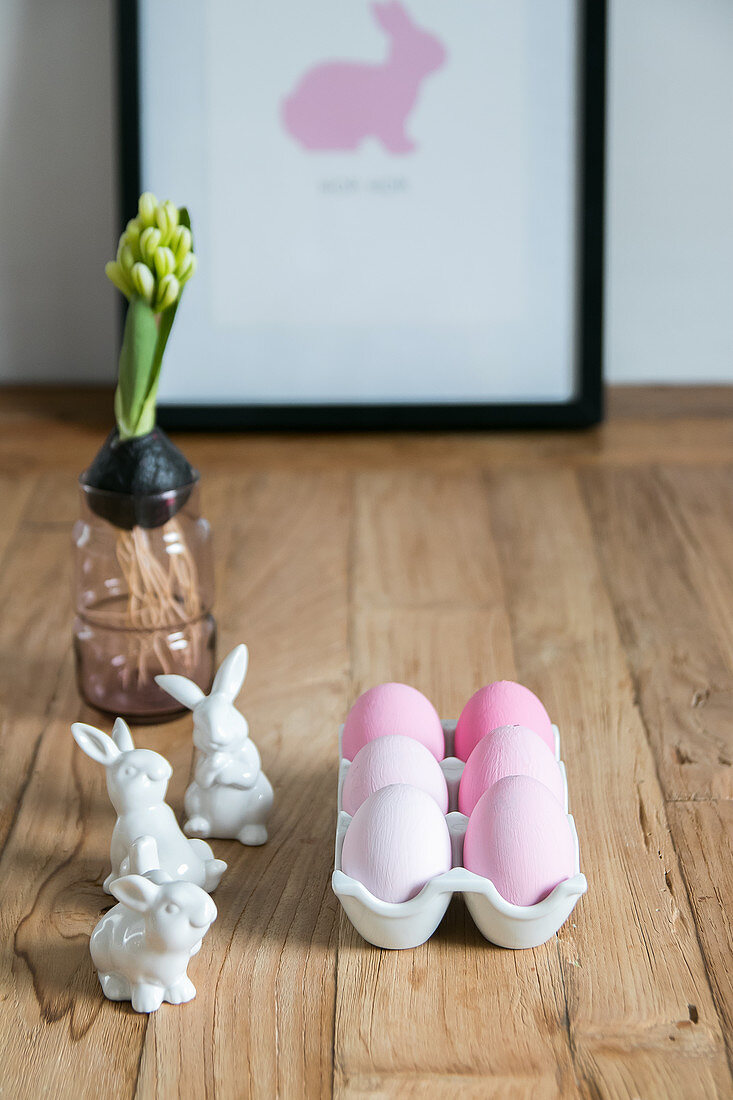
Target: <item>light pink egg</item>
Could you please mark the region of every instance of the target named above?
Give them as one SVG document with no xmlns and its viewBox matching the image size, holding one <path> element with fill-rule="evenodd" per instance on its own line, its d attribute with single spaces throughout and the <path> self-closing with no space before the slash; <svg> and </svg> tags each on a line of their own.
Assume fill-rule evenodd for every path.
<svg viewBox="0 0 733 1100">
<path fill-rule="evenodd" d="M 353 760 L 359 750 L 368 742 L 387 735 L 397 735 L 410 737 L 424 744 L 439 761 L 445 757 L 445 740 L 439 717 L 432 703 L 421 693 L 410 686 L 398 683 L 386 683 L 370 688 L 357 699 L 349 712 L 344 727 L 342 742 L 342 753 L 345 759 Z"/>
<path fill-rule="evenodd" d="M 440 766 L 431 752 L 420 742 L 408 737 L 397 735 L 389 735 L 369 742 L 360 749 L 347 771 L 342 791 L 342 808 L 352 816 L 369 795 L 375 791 L 392 784 L 409 784 L 424 791 L 434 799 L 443 814 L 448 812 L 448 793 L 446 781 Z"/>
<path fill-rule="evenodd" d="M 499 727 L 484 736 L 472 750 L 462 774 L 459 789 L 458 809 L 462 813 L 470 816 L 480 796 L 496 782 L 506 776 L 517 775 L 530 776 L 545 784 L 562 805 L 565 797 L 563 776 L 554 755 L 543 740 L 532 729 L 519 725 Z"/>
<path fill-rule="evenodd" d="M 497 681 L 477 691 L 465 705 L 458 720 L 455 736 L 455 755 L 466 762 L 477 742 L 489 732 L 502 726 L 513 725 L 525 726 L 537 733 L 554 753 L 554 735 L 548 714 L 540 700 L 526 687 L 511 681 Z"/>
<path fill-rule="evenodd" d="M 451 842 L 446 819 L 433 798 L 424 791 L 408 785 L 400 784 L 384 787 L 371 794 L 357 810 L 349 825 L 344 838 L 341 864 L 343 872 L 362 883 L 376 897 L 388 902 L 403 902 L 417 895 L 429 880 L 451 868 Z"/>
<path fill-rule="evenodd" d="M 545 785 L 532 777 L 518 775 L 502 778 L 480 797 L 469 819 L 464 842 L 464 867 L 491 880 L 503 898 L 517 905 L 532 905 L 542 900 L 560 883 L 575 874 L 575 849 L 571 829 L 563 807 Z"/>
</svg>

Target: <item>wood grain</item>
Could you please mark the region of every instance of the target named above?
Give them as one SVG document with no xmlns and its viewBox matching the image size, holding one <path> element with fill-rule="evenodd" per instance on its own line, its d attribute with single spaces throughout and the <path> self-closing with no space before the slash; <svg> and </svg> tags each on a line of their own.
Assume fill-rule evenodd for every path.
<svg viewBox="0 0 733 1100">
<path fill-rule="evenodd" d="M 654 743 L 656 762 L 667 799 L 733 797 L 733 630 L 725 610 L 733 601 L 733 580 L 729 571 L 731 512 L 727 500 L 730 476 L 715 478 L 715 471 L 695 469 L 662 471 L 656 468 L 631 472 L 615 470 L 584 472 L 582 481 L 606 581 L 614 606 L 646 729 Z M 721 528 L 727 523 L 728 540 Z"/>
<path fill-rule="evenodd" d="M 686 803 L 678 802 L 667 807 L 683 873 L 691 899 L 701 944 L 704 952 L 713 992 L 724 1027 L 730 1060 L 733 1061 L 733 970 L 730 965 L 733 954 L 733 928 L 731 924 L 731 898 L 733 894 L 733 804 L 729 801 Z"/>
<path fill-rule="evenodd" d="M 558 941 L 576 1072 L 591 1095 L 617 1095 L 622 1080 L 631 1083 L 631 1095 L 648 1095 L 654 1085 L 663 1096 L 692 1096 L 703 1081 L 714 1095 L 725 1095 L 731 1084 L 721 1029 L 686 892 L 681 883 L 678 857 L 671 840 L 654 760 L 634 700 L 633 688 L 610 602 L 596 561 L 592 534 L 573 473 L 547 474 L 520 474 L 489 479 L 493 529 L 500 552 L 520 678 L 539 693 L 560 726 L 571 791 L 571 806 L 581 838 L 581 860 L 592 887 L 576 918 L 561 929 Z M 667 1069 L 657 1083 L 649 1071 L 654 1064 Z"/>
<path fill-rule="evenodd" d="M 261 850 L 216 842 L 230 868 L 215 896 L 220 914 L 190 970 L 199 996 L 185 1008 L 166 1006 L 148 1019 L 102 998 L 88 955 L 88 934 L 109 900 L 102 892 L 113 820 L 101 769 L 77 751 L 67 729 L 75 718 L 109 723 L 78 703 L 70 644 L 70 529 L 77 510 L 75 478 L 99 445 L 109 418 L 109 394 L 19 390 L 0 394 L 0 608 L 0 1095 L 16 1097 L 437 1097 L 641 1097 L 645 1100 L 733 1096 L 732 850 L 733 760 L 733 390 L 630 391 L 612 395 L 610 422 L 591 432 L 319 436 L 185 436 L 180 442 L 203 473 L 203 504 L 215 531 L 220 653 L 245 638 L 253 655 L 242 704 L 277 793 L 271 839 Z M 380 952 L 359 939 L 330 892 L 335 809 L 336 730 L 353 698 L 378 680 L 404 679 L 429 694 L 443 715 L 456 715 L 472 690 L 491 679 L 516 677 L 541 694 L 560 729 L 589 892 L 555 939 L 531 952 L 504 952 L 483 942 L 461 902 L 455 902 L 430 943 L 410 952 Z M 174 768 L 169 800 L 179 811 L 191 764 L 190 718 L 136 729 L 138 741 L 168 754 Z"/>
</svg>

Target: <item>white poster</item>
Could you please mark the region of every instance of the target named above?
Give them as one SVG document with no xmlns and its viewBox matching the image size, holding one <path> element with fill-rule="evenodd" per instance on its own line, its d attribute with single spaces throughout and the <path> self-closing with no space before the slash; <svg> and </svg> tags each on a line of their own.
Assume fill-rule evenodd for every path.
<svg viewBox="0 0 733 1100">
<path fill-rule="evenodd" d="M 149 0 L 141 5 L 142 186 L 190 208 L 200 268 L 184 294 L 161 387 L 161 400 L 179 403 L 565 402 L 575 394 L 576 5 L 570 0 L 388 0 L 372 3 L 361 0 L 209 0 Z"/>
</svg>

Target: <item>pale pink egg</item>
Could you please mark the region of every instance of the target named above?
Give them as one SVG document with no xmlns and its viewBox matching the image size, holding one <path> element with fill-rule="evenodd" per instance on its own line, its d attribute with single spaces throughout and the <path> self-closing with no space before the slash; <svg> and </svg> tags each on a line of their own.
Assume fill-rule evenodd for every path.
<svg viewBox="0 0 733 1100">
<path fill-rule="evenodd" d="M 356 811 L 347 829 L 343 844 L 341 865 L 343 872 L 360 882 L 376 897 L 388 902 L 403 902 L 417 895 L 429 880 L 451 868 L 451 841 L 445 817 L 433 798 L 423 790 L 404 784 L 397 784 L 381 788 L 370 795 Z"/>
<path fill-rule="evenodd" d="M 499 727 L 481 739 L 470 754 L 460 780 L 458 806 L 461 813 L 470 815 L 481 795 L 496 782 L 506 776 L 517 775 L 530 776 L 545 784 L 562 805 L 564 803 L 565 793 L 562 773 L 553 753 L 542 739 L 532 729 L 519 725 Z"/>
<path fill-rule="evenodd" d="M 370 688 L 358 698 L 347 715 L 342 737 L 342 756 L 352 761 L 359 750 L 368 742 L 387 735 L 397 735 L 410 737 L 424 744 L 439 761 L 445 757 L 445 741 L 440 719 L 432 703 L 416 689 L 400 683 L 385 683 Z"/>
<path fill-rule="evenodd" d="M 561 882 L 575 874 L 575 846 L 569 822 L 562 806 L 546 786 L 532 777 L 518 775 L 502 778 L 480 797 L 469 819 L 464 842 L 464 867 L 491 880 L 502 897 L 514 904 L 528 906 L 541 901 Z"/>
<path fill-rule="evenodd" d="M 455 736 L 455 755 L 466 762 L 477 742 L 489 732 L 502 726 L 513 725 L 525 726 L 537 733 L 554 753 L 554 734 L 548 714 L 540 700 L 526 687 L 511 681 L 497 681 L 477 691 L 465 705 L 458 720 Z"/>
<path fill-rule="evenodd" d="M 446 781 L 440 766 L 431 752 L 420 742 L 408 737 L 397 735 L 388 735 L 367 743 L 357 753 L 346 774 L 342 791 L 342 808 L 352 816 L 369 795 L 382 788 L 392 784 L 409 784 L 424 791 L 434 799 L 444 815 L 448 810 L 448 793 Z"/>
</svg>

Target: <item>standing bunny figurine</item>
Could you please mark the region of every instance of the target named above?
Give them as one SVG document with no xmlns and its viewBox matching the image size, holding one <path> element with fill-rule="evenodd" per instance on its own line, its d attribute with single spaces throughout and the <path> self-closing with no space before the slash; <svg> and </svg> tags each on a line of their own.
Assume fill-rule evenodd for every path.
<svg viewBox="0 0 733 1100">
<path fill-rule="evenodd" d="M 192 711 L 194 720 L 193 740 L 198 751 L 193 780 L 186 791 L 184 803 L 188 819 L 183 827 L 188 836 L 234 838 L 246 845 L 264 844 L 268 837 L 266 824 L 273 802 L 273 789 L 261 767 L 260 756 L 256 746 L 250 739 L 247 720 L 233 705 L 245 679 L 248 661 L 248 648 L 241 643 L 223 661 L 215 677 L 211 692 L 208 696 L 192 681 L 179 675 L 158 675 L 155 680 L 161 688 Z"/>
<path fill-rule="evenodd" d="M 197 992 L 187 973 L 188 960 L 200 949 L 203 937 L 217 915 L 216 907 L 207 893 L 195 884 L 174 879 L 159 867 L 156 842 L 152 836 L 140 836 L 131 847 L 129 858 L 131 873 L 116 879 L 109 886 L 118 903 L 100 919 L 91 936 L 90 951 L 105 996 L 112 1000 L 131 1000 L 134 1011 L 147 1013 L 157 1010 L 164 1001 L 175 1004 L 191 1000 Z"/>
<path fill-rule="evenodd" d="M 147 834 L 156 840 L 162 868 L 173 878 L 193 883 L 209 892 L 216 888 L 227 865 L 224 861 L 214 858 L 211 847 L 202 840 L 190 840 L 181 832 L 172 809 L 164 801 L 172 769 L 166 758 L 151 750 L 135 748 L 129 728 L 122 718 L 116 718 L 111 737 L 93 726 L 77 722 L 71 728 L 74 738 L 81 749 L 91 758 L 105 766 L 108 793 L 118 816 L 112 835 L 110 852 L 112 869 L 104 884 L 105 892 L 112 892 L 112 883 L 129 870 L 131 847 L 137 838 Z"/>
</svg>

